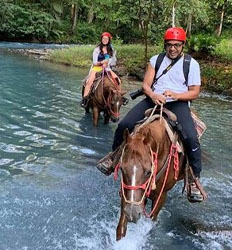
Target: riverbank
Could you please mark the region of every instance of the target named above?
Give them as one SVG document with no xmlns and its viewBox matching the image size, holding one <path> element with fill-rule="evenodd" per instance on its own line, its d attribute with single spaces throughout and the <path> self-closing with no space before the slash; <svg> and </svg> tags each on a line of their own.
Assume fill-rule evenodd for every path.
<svg viewBox="0 0 232 250">
<path fill-rule="evenodd" d="M 232 62 L 228 59 L 217 56 L 210 56 L 202 58 L 198 55 L 193 55 L 193 57 L 197 59 L 201 67 L 202 85 L 203 90 L 210 92 L 232 96 Z M 55 63 L 61 63 L 67 65 L 79 67 L 88 67 L 92 63 L 91 59 L 94 46 L 88 45 L 81 46 L 78 46 L 62 49 L 7 49 L 13 53 L 18 53 L 29 56 L 37 60 L 48 60 Z M 145 69 L 143 54 L 144 56 L 144 48 L 140 45 L 124 45 L 122 46 L 116 46 L 118 62 L 115 69 L 121 77 L 126 76 L 132 76 L 141 81 L 143 80 Z M 149 47 L 148 54 L 148 58 L 162 50 L 160 47 Z"/>
</svg>

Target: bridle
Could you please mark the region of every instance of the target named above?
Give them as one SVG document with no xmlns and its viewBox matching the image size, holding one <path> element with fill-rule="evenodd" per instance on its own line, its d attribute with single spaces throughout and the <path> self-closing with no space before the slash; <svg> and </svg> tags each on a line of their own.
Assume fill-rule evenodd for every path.
<svg viewBox="0 0 232 250">
<path fill-rule="evenodd" d="M 102 82 L 102 95 L 105 108 L 106 109 L 108 109 L 110 114 L 117 118 L 121 117 L 120 116 L 119 110 L 119 106 L 118 104 L 115 112 L 114 112 L 111 107 L 112 97 L 112 91 L 110 91 L 108 96 L 107 99 L 105 99 L 103 91 L 104 87 L 103 84 L 104 86 L 104 76 L 107 75 L 107 77 L 108 77 L 110 81 L 114 83 L 115 89 L 117 92 L 117 94 L 120 94 L 120 92 L 119 88 L 112 78 L 110 76 L 108 72 L 104 69 L 103 68 L 101 80 Z"/>
<path fill-rule="evenodd" d="M 152 151 L 150 147 L 151 159 L 151 174 L 149 177 L 143 184 L 134 186 L 125 184 L 125 183 L 123 180 L 123 176 L 121 173 L 121 188 L 123 197 L 125 201 L 126 202 L 131 204 L 140 205 L 144 202 L 145 197 L 149 197 L 152 187 L 155 183 L 155 178 L 156 176 L 158 163 L 157 158 L 157 153 Z M 143 189 L 144 191 L 143 195 L 140 201 L 131 201 L 126 198 L 125 193 L 125 189 L 130 190 L 134 190 Z M 117 180 L 118 172 L 121 166 L 122 160 L 124 154 L 125 146 L 124 148 L 121 157 L 120 161 L 116 167 L 114 173 L 114 178 L 115 182 Z"/>
<path fill-rule="evenodd" d="M 157 174 L 158 168 L 158 147 L 156 152 L 152 151 L 151 147 L 149 148 L 150 150 L 151 168 L 151 174 L 149 177 L 143 184 L 139 185 L 126 185 L 123 179 L 123 175 L 121 172 L 121 191 L 123 198 L 124 199 L 126 203 L 137 205 L 144 205 L 144 213 L 147 217 L 151 218 L 154 213 L 163 192 L 167 179 L 169 173 L 172 160 L 173 158 L 174 163 L 173 168 L 174 166 L 174 179 L 177 180 L 179 171 L 179 159 L 178 152 L 176 144 L 176 140 L 173 141 L 170 147 L 169 153 L 165 162 L 161 169 L 160 169 L 158 173 Z M 165 171 L 165 175 L 163 183 L 160 192 L 153 208 L 149 214 L 147 214 L 144 203 L 145 199 L 149 197 L 151 191 L 156 189 L 156 183 Z M 127 199 L 125 194 L 125 190 L 137 190 L 140 189 L 144 190 L 144 192 L 140 201 L 131 201 Z M 125 149 L 126 145 L 125 145 L 122 151 L 121 158 L 114 171 L 114 179 L 117 180 L 118 172 L 121 167 Z"/>
</svg>

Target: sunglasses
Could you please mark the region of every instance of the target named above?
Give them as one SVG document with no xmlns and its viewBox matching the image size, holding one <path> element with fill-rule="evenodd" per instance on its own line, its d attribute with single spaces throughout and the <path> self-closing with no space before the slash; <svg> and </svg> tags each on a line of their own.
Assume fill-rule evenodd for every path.
<svg viewBox="0 0 232 250">
<path fill-rule="evenodd" d="M 169 48 L 174 47 L 176 49 L 181 48 L 179 47 L 183 46 L 183 43 L 177 43 L 173 44 L 169 43 L 165 43 L 166 48 Z"/>
</svg>

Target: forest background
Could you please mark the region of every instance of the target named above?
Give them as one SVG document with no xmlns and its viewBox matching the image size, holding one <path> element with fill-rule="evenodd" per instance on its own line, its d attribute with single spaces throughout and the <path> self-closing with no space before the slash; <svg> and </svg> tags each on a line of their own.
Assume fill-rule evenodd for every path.
<svg viewBox="0 0 232 250">
<path fill-rule="evenodd" d="M 203 79 L 208 87 L 220 93 L 225 90 L 232 95 L 232 71 L 231 67 L 232 55 L 232 0 L 190 0 L 186 1 L 180 0 L 0 0 L 1 5 L 0 12 L 0 40 L 5 41 L 39 42 L 46 43 L 91 44 L 99 44 L 99 36 L 104 31 L 112 32 L 114 38 L 113 43 L 118 52 L 118 58 L 129 73 L 134 74 L 144 69 L 147 61 L 152 53 L 163 49 L 162 40 L 164 31 L 171 26 L 181 26 L 186 30 L 188 38 L 187 51 L 202 62 L 203 70 Z M 84 47 L 59 53 L 52 55 L 51 60 L 79 66 L 87 66 L 91 61 L 91 52 L 93 48 Z M 73 54 L 77 56 L 75 60 Z"/>
</svg>

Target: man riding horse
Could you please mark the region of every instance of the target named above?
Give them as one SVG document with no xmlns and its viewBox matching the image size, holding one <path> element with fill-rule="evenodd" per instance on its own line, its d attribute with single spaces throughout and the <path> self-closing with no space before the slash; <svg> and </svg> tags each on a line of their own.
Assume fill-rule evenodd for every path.
<svg viewBox="0 0 232 250">
<path fill-rule="evenodd" d="M 152 108 L 156 105 L 163 105 L 175 114 L 178 122 L 182 126 L 183 141 L 188 159 L 189 164 L 191 167 L 196 178 L 193 178 L 190 184 L 189 201 L 195 202 L 195 201 L 199 202 L 203 200 L 203 196 L 196 183 L 199 183 L 200 173 L 202 169 L 200 144 L 197 136 L 197 132 L 190 111 L 189 102 L 199 97 L 201 83 L 200 74 L 200 68 L 197 61 L 190 57 L 189 71 L 188 75 L 188 79 L 187 83 L 183 72 L 184 60 L 184 55 L 183 51 L 186 40 L 186 32 L 181 28 L 175 27 L 167 29 L 164 35 L 164 46 L 166 54 L 164 56 L 159 68 L 156 73 L 156 62 L 159 56 L 159 55 L 151 57 L 144 79 L 142 86 L 143 91 L 147 97 L 133 107 L 119 124 L 116 130 L 112 147 L 113 151 L 109 156 L 100 160 L 97 166 L 99 170 L 108 175 L 113 171 L 116 163 L 115 157 L 121 144 L 123 141 L 123 134 L 126 128 L 131 133 L 135 126 L 136 122 L 144 118 L 144 113 L 147 109 Z M 112 160 L 113 164 L 109 164 Z M 155 78 L 155 85 L 153 83 Z"/>
</svg>

